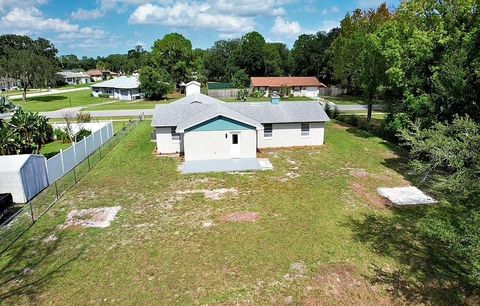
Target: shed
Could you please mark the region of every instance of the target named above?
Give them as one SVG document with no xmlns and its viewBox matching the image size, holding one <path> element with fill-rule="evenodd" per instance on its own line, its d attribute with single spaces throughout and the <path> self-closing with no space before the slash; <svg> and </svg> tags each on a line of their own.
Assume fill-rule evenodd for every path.
<svg viewBox="0 0 480 306">
<path fill-rule="evenodd" d="M 196 93 L 200 93 L 201 83 L 200 83 L 196 81 L 192 81 L 186 84 L 185 85 L 185 90 L 186 96 L 188 96 Z"/>
<path fill-rule="evenodd" d="M 13 197 L 14 202 L 19 203 L 26 203 L 29 201 L 49 185 L 48 180 L 46 164 L 46 160 L 44 156 L 40 155 L 24 154 L 26 155 L 14 155 L 0 156 L 0 193 L 11 193 Z"/>
</svg>

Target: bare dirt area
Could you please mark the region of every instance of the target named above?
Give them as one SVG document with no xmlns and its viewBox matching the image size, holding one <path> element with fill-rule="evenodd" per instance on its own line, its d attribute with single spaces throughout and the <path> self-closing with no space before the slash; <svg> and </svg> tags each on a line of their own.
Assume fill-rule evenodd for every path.
<svg viewBox="0 0 480 306">
<path fill-rule="evenodd" d="M 253 223 L 257 221 L 260 217 L 259 213 L 251 212 L 236 212 L 234 213 L 226 214 L 221 217 L 221 221 L 226 222 L 246 222 Z"/>
<path fill-rule="evenodd" d="M 117 214 L 121 208 L 120 206 L 111 207 L 95 208 L 80 210 L 74 210 L 70 212 L 67 216 L 67 220 L 63 226 L 65 228 L 78 226 L 81 227 L 86 227 L 105 228 L 111 225 L 111 222 L 115 219 Z"/>
<path fill-rule="evenodd" d="M 235 188 L 221 188 L 219 189 L 212 189 L 214 190 L 203 189 L 185 190 L 176 192 L 176 195 L 181 197 L 180 198 L 184 196 L 199 193 L 203 193 L 204 197 L 215 201 L 220 200 L 228 196 L 234 196 L 238 195 L 238 190 Z"/>
<path fill-rule="evenodd" d="M 350 182 L 349 187 L 355 194 L 357 196 L 366 203 L 373 207 L 378 208 L 382 208 L 387 206 L 390 205 L 389 201 L 383 198 L 376 193 L 375 190 L 371 190 L 365 185 L 361 183 L 357 182 Z"/>
</svg>

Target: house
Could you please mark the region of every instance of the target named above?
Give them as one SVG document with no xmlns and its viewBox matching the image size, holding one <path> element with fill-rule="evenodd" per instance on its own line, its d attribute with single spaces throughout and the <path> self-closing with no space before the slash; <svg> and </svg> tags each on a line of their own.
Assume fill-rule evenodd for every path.
<svg viewBox="0 0 480 306">
<path fill-rule="evenodd" d="M 85 84 L 90 83 L 90 76 L 82 72 L 64 71 L 56 73 L 65 83 L 70 85 L 81 84 Z"/>
<path fill-rule="evenodd" d="M 285 86 L 289 88 L 290 92 L 293 96 L 303 96 L 313 98 L 318 97 L 320 88 L 325 88 L 326 86 L 320 82 L 315 76 L 308 76 L 304 77 L 251 77 L 251 90 L 256 91 L 264 92 L 264 96 L 269 96 L 273 91 L 280 92 L 280 89 Z"/>
<path fill-rule="evenodd" d="M 189 83 L 185 84 L 185 93 L 188 97 L 188 95 L 192 95 L 196 93 L 200 93 L 201 85 L 202 84 L 196 81 L 190 81 Z"/>
<path fill-rule="evenodd" d="M 329 118 L 320 104 L 314 101 L 298 102 L 270 102 L 253 103 L 237 102 L 227 103 L 199 93 L 185 97 L 169 104 L 157 105 L 154 114 L 151 126 L 154 128 L 153 136 L 158 154 L 168 154 L 179 153 L 184 155 L 185 163 L 199 161 L 213 161 L 225 164 L 232 160 L 256 160 L 257 151 L 266 148 L 316 146 L 324 144 L 324 127 Z"/>
<path fill-rule="evenodd" d="M 91 69 L 85 72 L 87 73 L 85 74 L 89 75 L 91 80 L 95 82 L 105 80 L 103 81 L 118 77 L 118 73 L 113 72 L 106 70 L 95 69 Z"/>
<path fill-rule="evenodd" d="M 101 95 L 107 95 L 111 98 L 122 100 L 135 100 L 143 98 L 140 88 L 140 83 L 137 77 L 131 76 L 122 76 L 117 78 L 91 85 L 92 90 L 92 94 L 94 97 L 98 97 Z"/>
<path fill-rule="evenodd" d="M 20 88 L 21 88 L 21 84 L 20 80 L 12 78 L 2 77 L 0 77 L 0 91 L 4 91 L 13 90 Z"/>
</svg>

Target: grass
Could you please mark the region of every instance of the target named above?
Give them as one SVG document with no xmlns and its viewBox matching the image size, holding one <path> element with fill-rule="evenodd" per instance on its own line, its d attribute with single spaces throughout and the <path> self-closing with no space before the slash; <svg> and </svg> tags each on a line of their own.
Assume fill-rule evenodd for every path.
<svg viewBox="0 0 480 306">
<path fill-rule="evenodd" d="M 402 186 L 408 184 L 402 173 L 402 160 L 398 157 L 396 148 L 366 133 L 330 122 L 326 130 L 326 145 L 316 148 L 266 150 L 260 155 L 270 159 L 275 170 L 246 175 L 218 174 L 182 176 L 176 170 L 179 162 L 178 158 L 154 156 L 150 137 L 150 122 L 144 122 L 118 145 L 21 239 L 0 258 L 1 281 L 0 298 L 5 304 L 100 304 L 105 302 L 119 304 L 281 304 L 291 298 L 295 304 L 431 304 L 461 304 L 461 292 L 437 279 L 436 266 L 424 256 L 437 253 L 435 249 L 423 250 L 415 223 L 428 208 L 390 209 L 374 190 L 381 186 Z M 119 205 L 122 209 L 112 225 L 104 229 L 74 227 L 65 229 L 61 228 L 70 210 Z M 207 199 L 200 193 L 182 197 L 175 193 L 182 190 L 229 188 L 238 188 L 239 196 L 232 195 L 218 201 Z M 257 212 L 260 217 L 256 223 L 230 223 L 221 221 L 223 215 L 235 212 Z M 305 263 L 305 271 L 295 272 L 290 269 L 293 263 Z M 288 178 L 287 173 L 299 174 L 297 178 Z M 214 226 L 204 227 L 205 222 L 212 222 Z"/>
<path fill-rule="evenodd" d="M 339 105 L 350 105 L 357 104 L 366 105 L 369 103 L 362 97 L 347 95 L 340 95 L 335 97 L 327 96 L 321 97 L 328 101 L 332 102 Z"/>
<path fill-rule="evenodd" d="M 90 111 L 111 110 L 137 109 L 151 109 L 155 108 L 155 105 L 159 104 L 163 104 L 170 103 L 184 96 L 176 92 L 167 96 L 169 97 L 165 100 L 157 101 L 118 101 L 111 103 L 103 105 L 94 106 L 83 109 L 83 111 Z"/>
<path fill-rule="evenodd" d="M 81 91 L 71 92 L 59 94 L 54 94 L 45 96 L 37 97 L 27 98 L 26 102 L 19 100 L 13 100 L 12 102 L 28 111 L 41 112 L 53 111 L 65 108 L 83 106 L 87 106 L 93 104 L 111 101 L 111 99 L 107 98 L 97 98 L 91 96 L 91 91 L 87 90 L 83 90 Z"/>
<path fill-rule="evenodd" d="M 246 102 L 270 102 L 272 98 L 268 97 L 261 97 L 257 98 L 251 97 L 247 97 Z M 308 97 L 290 97 L 287 99 L 281 99 L 281 101 L 311 101 L 312 99 Z M 220 99 L 226 102 L 240 102 L 242 101 L 235 99 L 237 98 L 223 98 L 225 99 Z"/>
<path fill-rule="evenodd" d="M 64 143 L 60 140 L 55 140 L 55 141 L 45 144 L 42 148 L 40 152 L 40 154 L 49 154 L 57 152 L 59 152 L 62 148 L 63 150 L 71 146 L 71 143 Z"/>
</svg>

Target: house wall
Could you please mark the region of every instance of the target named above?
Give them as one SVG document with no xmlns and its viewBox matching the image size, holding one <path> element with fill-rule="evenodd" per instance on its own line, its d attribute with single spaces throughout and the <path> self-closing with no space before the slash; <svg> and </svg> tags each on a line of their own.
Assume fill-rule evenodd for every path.
<svg viewBox="0 0 480 306">
<path fill-rule="evenodd" d="M 272 148 L 281 147 L 304 146 L 313 146 L 322 145 L 324 142 L 324 122 L 315 122 L 310 124 L 310 132 L 308 136 L 301 136 L 301 123 L 291 123 L 273 124 L 272 126 L 273 130 L 271 138 L 265 138 L 263 130 L 258 132 L 258 148 Z"/>
<path fill-rule="evenodd" d="M 188 84 L 185 89 L 186 91 L 186 96 L 188 96 L 196 93 L 200 93 L 200 87 L 202 86 L 195 84 Z"/>
<path fill-rule="evenodd" d="M 182 153 L 184 152 L 183 139 L 183 134 L 180 134 L 180 140 L 172 140 L 171 129 L 170 127 L 157 127 L 155 130 L 156 135 L 157 153 L 160 154 L 169 154 Z"/>
<path fill-rule="evenodd" d="M 232 134 L 236 132 L 239 136 L 240 152 L 238 158 L 256 158 L 256 130 L 252 129 L 247 130 L 231 131 L 192 131 L 184 133 L 185 161 L 198 160 L 227 159 L 232 158 L 231 152 L 232 140 Z"/>
<path fill-rule="evenodd" d="M 92 89 L 92 93 L 94 97 L 98 97 L 100 93 L 101 94 L 109 94 L 110 98 L 114 98 L 120 100 L 124 100 L 128 101 L 142 98 L 142 94 L 140 92 L 138 88 L 129 89 L 107 88 L 95 87 L 93 88 Z"/>
<path fill-rule="evenodd" d="M 319 96 L 319 88 L 317 87 L 304 87 L 300 86 L 296 87 L 297 86 L 290 88 L 290 93 L 294 96 L 302 96 L 314 98 Z M 253 90 L 263 91 L 265 92 L 264 96 L 267 97 L 274 91 L 280 92 L 280 88 L 274 87 L 254 87 Z"/>
</svg>

